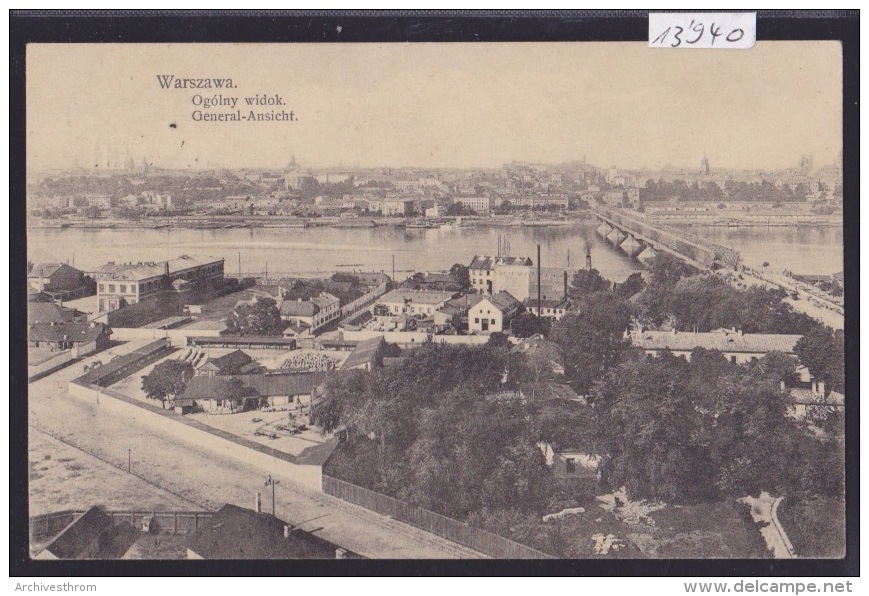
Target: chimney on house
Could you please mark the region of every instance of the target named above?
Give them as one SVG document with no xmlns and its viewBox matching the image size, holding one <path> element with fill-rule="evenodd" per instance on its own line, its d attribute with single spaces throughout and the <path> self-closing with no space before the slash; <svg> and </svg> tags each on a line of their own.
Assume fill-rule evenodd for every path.
<svg viewBox="0 0 869 596">
<path fill-rule="evenodd" d="M 262 497 L 260 492 L 256 492 L 255 495 L 255 502 L 254 511 L 258 513 L 262 513 Z"/>
<path fill-rule="evenodd" d="M 286 524 L 283 527 L 283 534 L 285 539 L 288 539 L 292 530 L 291 526 L 290 526 Z"/>
<path fill-rule="evenodd" d="M 589 244 L 586 249 L 585 266 L 586 270 L 590 271 L 592 268 L 591 252 L 591 248 Z"/>
</svg>

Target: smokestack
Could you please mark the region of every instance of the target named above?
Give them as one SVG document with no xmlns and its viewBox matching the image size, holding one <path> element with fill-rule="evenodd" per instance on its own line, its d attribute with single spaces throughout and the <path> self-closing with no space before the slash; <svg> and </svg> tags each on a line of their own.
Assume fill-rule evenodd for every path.
<svg viewBox="0 0 869 596">
<path fill-rule="evenodd" d="M 169 264 L 167 260 L 165 263 L 164 261 L 164 275 L 167 277 L 169 277 Z"/>
<path fill-rule="evenodd" d="M 254 511 L 258 513 L 262 513 L 262 500 L 261 493 L 256 491 L 255 496 L 255 504 Z"/>
<path fill-rule="evenodd" d="M 563 298 L 566 302 L 568 295 L 568 275 L 567 271 L 564 271 L 563 276 L 563 281 L 564 293 Z"/>
<path fill-rule="evenodd" d="M 541 305 L 541 252 L 540 243 L 537 246 L 537 283 L 537 288 L 538 292 L 537 301 L 537 314 L 539 318 L 542 312 Z"/>
</svg>

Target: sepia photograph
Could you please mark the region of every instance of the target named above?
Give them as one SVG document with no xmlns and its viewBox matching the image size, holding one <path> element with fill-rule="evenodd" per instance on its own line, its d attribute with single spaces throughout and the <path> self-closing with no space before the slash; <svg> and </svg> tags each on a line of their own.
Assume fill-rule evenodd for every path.
<svg viewBox="0 0 869 596">
<path fill-rule="evenodd" d="M 26 153 L 27 380 L 26 431 L 29 556 L 32 560 L 560 559 L 585 561 L 843 559 L 846 555 L 846 303 L 843 159 L 843 49 L 839 40 L 759 39 L 748 49 L 681 51 L 637 41 L 434 43 L 28 43 L 26 50 Z"/>
</svg>

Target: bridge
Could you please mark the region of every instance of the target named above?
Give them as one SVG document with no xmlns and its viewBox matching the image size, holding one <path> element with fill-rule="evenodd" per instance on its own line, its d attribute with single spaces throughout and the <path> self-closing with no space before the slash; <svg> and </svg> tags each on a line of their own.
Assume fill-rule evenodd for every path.
<svg viewBox="0 0 869 596">
<path fill-rule="evenodd" d="M 738 252 L 725 246 L 704 239 L 685 230 L 663 224 L 653 223 L 643 218 L 634 216 L 623 210 L 597 205 L 592 208 L 592 215 L 601 224 L 596 228 L 596 232 L 629 256 L 645 262 L 654 257 L 658 251 L 663 251 L 671 254 L 698 268 L 712 270 L 727 268 L 739 271 L 741 264 L 741 258 Z"/>
</svg>

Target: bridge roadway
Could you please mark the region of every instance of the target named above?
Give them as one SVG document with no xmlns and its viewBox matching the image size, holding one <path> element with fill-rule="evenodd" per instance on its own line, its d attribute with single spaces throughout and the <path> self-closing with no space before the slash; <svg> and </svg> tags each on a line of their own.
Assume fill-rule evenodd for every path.
<svg viewBox="0 0 869 596">
<path fill-rule="evenodd" d="M 711 269 L 725 268 L 740 270 L 741 260 L 739 253 L 732 249 L 703 239 L 684 230 L 661 224 L 656 224 L 631 215 L 624 211 L 596 205 L 592 210 L 593 216 L 601 222 L 600 233 L 631 256 L 641 256 L 649 246 L 654 250 L 662 250 L 680 258 L 692 265 L 701 269 Z"/>
</svg>

